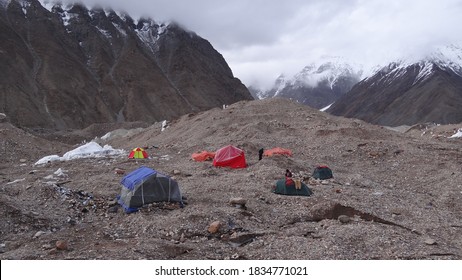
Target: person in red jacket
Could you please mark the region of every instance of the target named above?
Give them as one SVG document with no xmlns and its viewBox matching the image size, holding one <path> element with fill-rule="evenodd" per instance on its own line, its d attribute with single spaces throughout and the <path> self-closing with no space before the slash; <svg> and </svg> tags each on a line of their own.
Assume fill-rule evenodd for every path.
<svg viewBox="0 0 462 280">
<path fill-rule="evenodd" d="M 285 177 L 286 179 L 286 183 L 285 181 L 286 186 L 293 185 L 295 184 L 292 178 L 292 174 L 290 170 L 288 169 L 286 169 Z"/>
</svg>

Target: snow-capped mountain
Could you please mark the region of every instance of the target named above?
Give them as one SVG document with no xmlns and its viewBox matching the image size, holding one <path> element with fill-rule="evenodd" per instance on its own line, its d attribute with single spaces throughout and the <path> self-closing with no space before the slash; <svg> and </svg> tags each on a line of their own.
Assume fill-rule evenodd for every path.
<svg viewBox="0 0 462 280">
<path fill-rule="evenodd" d="M 462 48 L 455 45 L 440 48 L 419 60 L 410 58 L 391 63 L 376 72 L 356 85 L 345 95 L 334 103 L 327 111 L 333 114 L 362 119 L 372 123 L 391 126 L 408 125 L 425 122 L 433 122 L 443 124 L 462 122 L 462 73 Z"/>
<path fill-rule="evenodd" d="M 345 93 L 350 90 L 352 86 L 360 80 L 362 72 L 361 67 L 357 66 L 353 67 L 352 65 L 342 61 L 340 58 L 330 58 L 318 64 L 313 63 L 305 67 L 298 73 L 291 78 L 287 78 L 283 75 L 279 76 L 270 90 L 257 92 L 256 94 L 259 99 L 278 97 L 288 98 L 315 108 L 322 108 L 332 103 Z"/>
<path fill-rule="evenodd" d="M 422 59 L 418 59 L 410 57 L 393 62 L 386 66 L 378 69 L 370 76 L 366 78 L 366 81 L 375 77 L 377 74 L 383 76 L 381 80 L 385 80 L 391 83 L 401 76 L 405 75 L 409 67 L 416 67 L 418 72 L 415 78 L 414 84 L 421 82 L 430 77 L 434 73 L 435 67 L 448 72 L 452 72 L 462 77 L 462 49 L 454 44 L 449 46 L 441 47 L 435 51 L 426 56 Z"/>
<path fill-rule="evenodd" d="M 427 59 L 428 61 L 432 61 L 442 69 L 445 69 L 450 72 L 451 71 L 462 77 L 462 47 L 453 43 L 452 45 L 441 47 L 435 51 L 431 53 Z"/>
<path fill-rule="evenodd" d="M 174 23 L 159 23 L 152 19 L 133 20 L 129 15 L 106 8 L 90 8 L 81 4 L 63 5 L 45 0 L 0 0 L 0 112 L 4 112 L 15 125 L 27 127 L 68 128 L 84 127 L 96 122 L 139 121 L 159 121 L 244 100 L 252 99 L 248 90 L 233 74 L 222 55 L 218 53 L 208 41 Z"/>
</svg>

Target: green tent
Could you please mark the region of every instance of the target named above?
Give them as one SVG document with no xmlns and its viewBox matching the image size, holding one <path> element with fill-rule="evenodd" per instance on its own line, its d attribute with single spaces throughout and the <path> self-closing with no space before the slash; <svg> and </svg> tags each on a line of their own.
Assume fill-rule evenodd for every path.
<svg viewBox="0 0 462 280">
<path fill-rule="evenodd" d="M 273 187 L 272 192 L 278 194 L 287 195 L 306 196 L 310 196 L 312 195 L 312 191 L 302 182 L 300 182 L 300 187 L 301 188 L 297 189 L 295 184 L 292 180 L 292 184 L 290 184 L 286 185 L 286 179 L 282 179 L 277 181 L 276 181 L 274 186 L 273 184 Z"/>
<path fill-rule="evenodd" d="M 317 166 L 313 172 L 313 178 L 323 180 L 333 178 L 333 174 L 331 169 L 327 166 L 323 165 L 323 166 Z"/>
</svg>

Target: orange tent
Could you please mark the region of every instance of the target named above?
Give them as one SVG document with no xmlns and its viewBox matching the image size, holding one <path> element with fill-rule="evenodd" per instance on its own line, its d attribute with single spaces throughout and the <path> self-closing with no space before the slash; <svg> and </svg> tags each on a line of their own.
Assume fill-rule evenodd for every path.
<svg viewBox="0 0 462 280">
<path fill-rule="evenodd" d="M 197 153 L 193 153 L 192 155 L 192 159 L 196 161 L 205 161 L 214 159 L 215 155 L 215 153 L 213 152 L 204 151 Z"/>
<path fill-rule="evenodd" d="M 144 149 L 140 148 L 134 148 L 130 153 L 128 157 L 131 158 L 148 158 L 148 155 Z"/>
<path fill-rule="evenodd" d="M 270 149 L 264 151 L 263 155 L 266 156 L 281 155 L 293 156 L 292 155 L 292 151 L 290 150 L 278 147 Z"/>
</svg>

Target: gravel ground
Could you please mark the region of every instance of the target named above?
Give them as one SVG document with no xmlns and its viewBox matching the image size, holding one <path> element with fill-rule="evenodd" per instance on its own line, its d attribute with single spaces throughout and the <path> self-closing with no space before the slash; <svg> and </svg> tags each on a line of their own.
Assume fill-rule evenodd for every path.
<svg viewBox="0 0 462 280">
<path fill-rule="evenodd" d="M 171 122 L 166 130 L 161 133 L 160 124 L 95 125 L 86 130 L 31 134 L 6 123 L 0 123 L 0 149 L 2 160 L 0 165 L 1 259 L 303 259 L 462 259 L 462 138 L 448 139 L 461 125 L 430 127 L 424 126 L 396 131 L 357 120 L 336 117 L 284 99 L 271 99 L 232 104 L 226 109 L 215 109 L 200 113 L 187 115 Z M 123 176 L 114 171 L 119 168 L 127 173 L 143 165 L 173 177 L 178 181 L 187 203 L 182 209 L 177 204 L 161 203 L 146 206 L 136 213 L 126 214 L 114 202 L 121 189 L 120 181 Z M 146 147 L 151 158 L 143 160 L 131 160 L 126 157 L 83 159 L 34 165 L 39 158 L 54 154 L 61 155 L 81 144 L 82 139 L 89 141 L 115 129 L 119 129 L 104 141 L 98 138 L 98 142 L 129 151 L 136 147 Z M 214 151 L 229 144 L 242 148 L 246 153 L 248 167 L 244 169 L 214 168 L 211 162 L 194 162 L 190 154 L 203 150 Z M 304 180 L 314 193 L 311 197 L 283 196 L 270 192 L 275 180 L 283 178 L 286 168 Z M 280 147 L 293 150 L 293 157 L 277 156 L 258 159 L 258 149 Z M 327 164 L 333 171 L 334 179 L 319 181 L 309 177 L 318 164 Z M 245 208 L 228 203 L 234 198 L 242 198 L 246 201 Z M 208 229 L 213 222 L 220 224 L 217 230 Z"/>
</svg>

